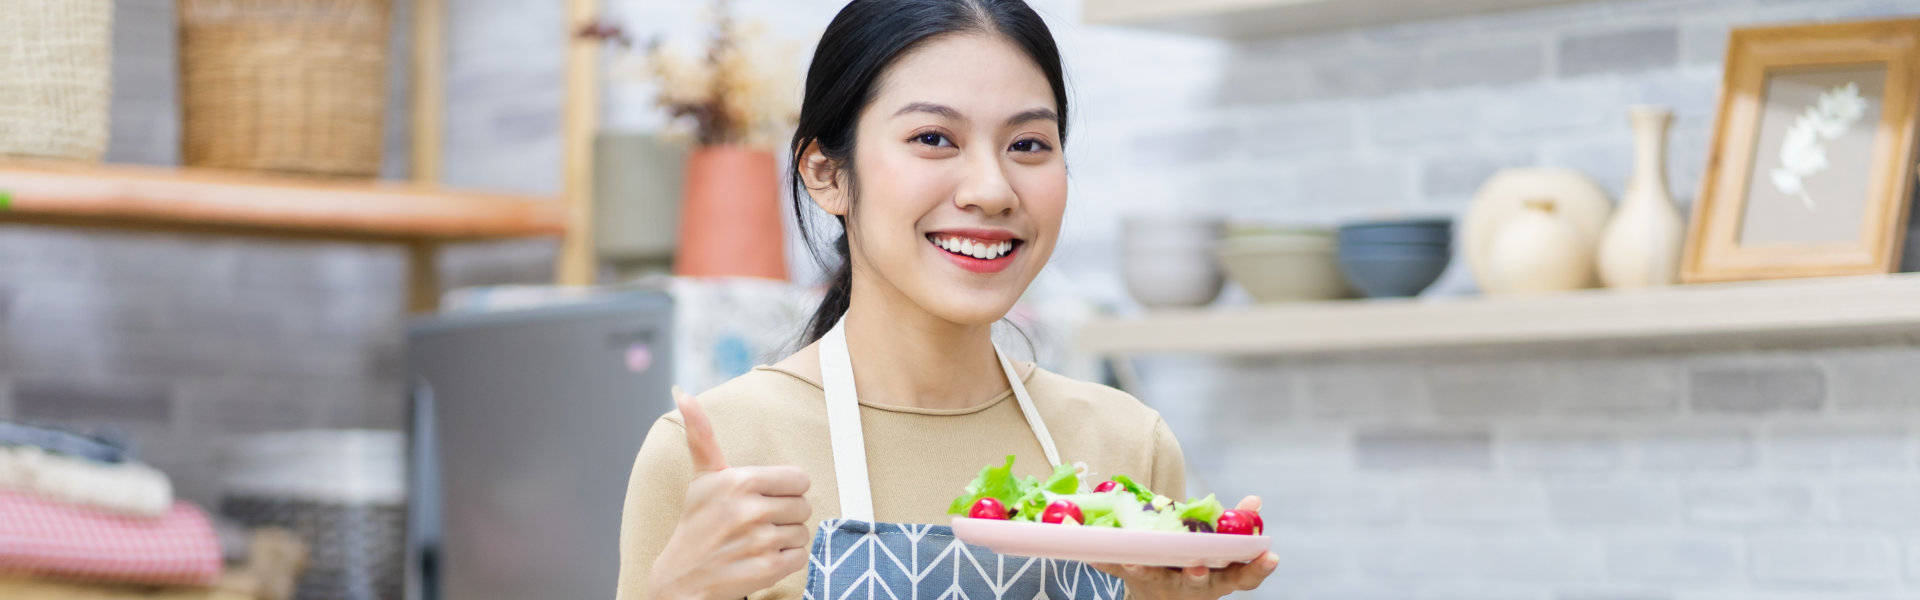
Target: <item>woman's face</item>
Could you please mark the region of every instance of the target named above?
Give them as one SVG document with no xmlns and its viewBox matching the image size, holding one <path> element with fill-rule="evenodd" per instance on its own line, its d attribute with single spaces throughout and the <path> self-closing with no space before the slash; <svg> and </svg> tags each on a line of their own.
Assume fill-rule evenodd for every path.
<svg viewBox="0 0 1920 600">
<path fill-rule="evenodd" d="M 859 117 L 853 161 L 856 168 L 858 205 L 848 220 L 855 287 L 903 297 L 939 318 L 960 324 L 988 324 L 1003 317 L 1047 262 L 1058 236 L 1067 197 L 1067 179 L 1054 94 L 1043 72 L 1015 44 L 997 35 L 950 35 L 932 39 L 897 60 L 878 81 L 873 101 Z M 844 185 L 830 193 L 813 195 L 829 213 L 847 215 Z"/>
</svg>

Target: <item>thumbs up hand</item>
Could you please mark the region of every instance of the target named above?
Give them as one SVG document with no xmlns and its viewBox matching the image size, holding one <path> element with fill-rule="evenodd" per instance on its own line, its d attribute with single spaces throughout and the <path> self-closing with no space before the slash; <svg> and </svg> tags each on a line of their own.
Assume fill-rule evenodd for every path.
<svg viewBox="0 0 1920 600">
<path fill-rule="evenodd" d="M 652 567 L 648 589 L 652 598 L 739 598 L 767 587 L 806 565 L 811 535 L 805 524 L 812 510 L 803 496 L 811 484 L 808 475 L 797 466 L 729 466 L 707 415 L 696 400 L 675 387 L 673 393 L 682 417 L 694 472 L 676 529 Z"/>
</svg>

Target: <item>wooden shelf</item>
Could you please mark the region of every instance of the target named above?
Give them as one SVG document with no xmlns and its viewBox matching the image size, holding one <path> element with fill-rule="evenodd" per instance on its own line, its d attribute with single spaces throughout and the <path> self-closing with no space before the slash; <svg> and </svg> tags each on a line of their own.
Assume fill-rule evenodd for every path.
<svg viewBox="0 0 1920 600">
<path fill-rule="evenodd" d="M 1232 310 L 1162 311 L 1136 317 L 1096 320 L 1080 330 L 1081 349 L 1108 355 L 1187 353 L 1238 355 L 1291 355 L 1331 352 L 1602 341 L 1653 341 L 1695 336 L 1792 336 L 1833 332 L 1920 333 L 1920 273 L 1879 276 L 1680 286 L 1650 290 L 1594 290 L 1527 297 L 1352 301 L 1271 305 Z"/>
<path fill-rule="evenodd" d="M 1398 22 L 1511 10 L 1575 2 L 1584 0 L 1170 0 L 1084 0 L 1083 13 L 1088 24 L 1134 27 L 1229 38 L 1266 37 L 1380 25 Z"/>
<path fill-rule="evenodd" d="M 262 235 L 415 242 L 438 242 L 563 235 L 566 231 L 566 213 L 557 198 L 455 191 L 416 183 L 323 180 L 260 174 L 172 168 L 17 161 L 0 161 L 0 221 L 150 229 L 168 229 Z"/>
</svg>

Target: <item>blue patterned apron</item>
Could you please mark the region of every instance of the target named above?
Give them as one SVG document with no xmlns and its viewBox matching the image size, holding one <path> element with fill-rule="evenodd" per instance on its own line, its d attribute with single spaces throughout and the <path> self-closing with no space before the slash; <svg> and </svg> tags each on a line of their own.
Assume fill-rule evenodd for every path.
<svg viewBox="0 0 1920 600">
<path fill-rule="evenodd" d="M 841 518 L 823 521 L 812 542 L 804 597 L 810 600 L 981 600 L 989 599 L 1114 600 L 1126 597 L 1123 582 L 1079 562 L 1003 555 L 958 541 L 949 526 L 875 522 L 858 404 L 842 321 L 822 338 L 819 350 L 831 442 L 842 510 Z M 995 352 L 1022 411 L 1051 464 L 1061 464 L 1056 447 L 1017 372 L 996 345 Z"/>
</svg>

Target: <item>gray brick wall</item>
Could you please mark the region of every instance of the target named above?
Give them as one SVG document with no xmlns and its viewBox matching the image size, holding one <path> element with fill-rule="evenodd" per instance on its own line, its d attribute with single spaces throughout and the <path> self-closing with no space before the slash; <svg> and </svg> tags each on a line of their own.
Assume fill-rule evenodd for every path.
<svg viewBox="0 0 1920 600">
<path fill-rule="evenodd" d="M 1910 577 L 1920 512 L 1920 409 L 1895 402 L 1834 402 L 1842 388 L 1855 398 L 1899 398 L 1911 389 L 1885 377 L 1860 377 L 1848 387 L 1806 385 L 1804 380 L 1838 378 L 1826 364 L 1865 360 L 1887 365 L 1920 358 L 1920 348 L 1900 345 L 1679 353 L 1641 359 L 1571 348 L 1544 354 L 1516 351 L 1407 353 L 1402 355 L 1220 362 L 1142 358 L 1143 399 L 1160 409 L 1183 441 L 1199 491 L 1263 495 L 1271 529 L 1287 555 L 1321 553 L 1305 559 L 1318 570 L 1276 580 L 1252 598 L 1370 597 L 1665 598 L 1887 598 L 1920 595 L 1920 581 Z M 1659 396 L 1658 402 L 1614 402 L 1612 396 Z M 1284 395 L 1247 392 L 1286 381 Z M 1791 403 L 1758 389 L 1790 388 Z M 1369 371 L 1384 374 L 1382 382 L 1359 383 Z M 1324 406 L 1357 407 L 1346 411 L 1314 410 Z"/>
</svg>

